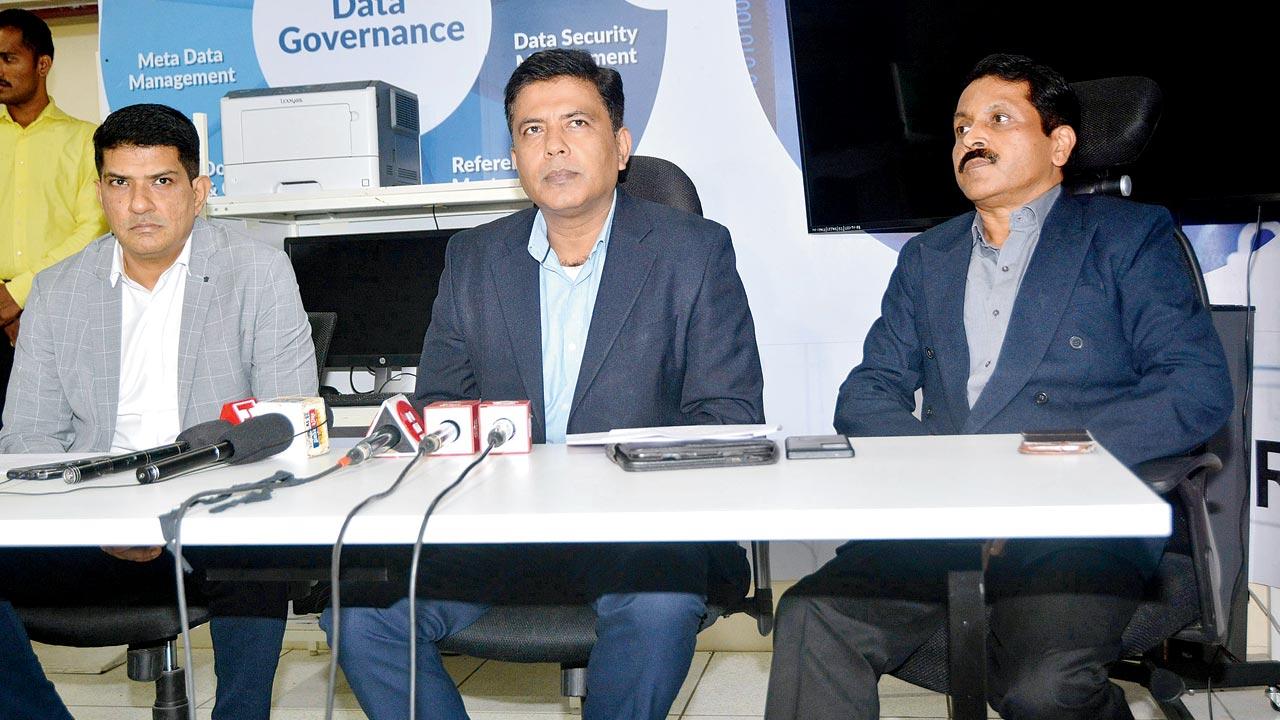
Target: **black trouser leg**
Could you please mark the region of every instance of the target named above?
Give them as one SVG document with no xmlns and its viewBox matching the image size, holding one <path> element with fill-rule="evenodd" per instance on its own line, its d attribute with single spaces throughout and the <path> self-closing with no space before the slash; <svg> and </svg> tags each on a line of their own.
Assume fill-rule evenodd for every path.
<svg viewBox="0 0 1280 720">
<path fill-rule="evenodd" d="M 967 549 L 934 542 L 865 542 L 846 545 L 832 561 L 785 593 L 778 611 L 766 714 L 766 719 L 843 720 L 879 718 L 878 680 L 882 674 L 898 667 L 945 623 L 946 571 Z"/>
<path fill-rule="evenodd" d="M 994 562 L 988 580 L 992 611 L 989 642 L 990 669 L 988 683 L 990 704 L 1009 720 L 1131 720 L 1132 716 L 1122 690 L 1108 679 L 1106 665 L 1119 658 L 1122 632 L 1136 611 L 1144 582 L 1138 569 L 1129 562 L 1091 548 L 1071 548 L 1051 554 L 1026 567 L 1007 569 Z"/>
<path fill-rule="evenodd" d="M 879 710 L 877 683 L 882 673 L 895 671 L 945 623 L 946 569 L 965 566 L 972 548 L 937 542 L 869 542 L 847 545 L 834 560 L 790 590 L 780 603 L 766 713 L 768 720 L 877 718 Z M 1013 720 L 1061 719 L 1128 720 L 1132 717 L 1120 689 L 1108 681 L 1105 665 L 1118 657 L 1122 632 L 1138 606 L 1143 584 L 1142 572 L 1129 561 L 1097 549 L 1047 541 L 1011 541 L 1004 556 L 993 558 L 987 575 L 986 594 L 992 610 L 988 647 L 988 699 L 1003 717 Z"/>
</svg>

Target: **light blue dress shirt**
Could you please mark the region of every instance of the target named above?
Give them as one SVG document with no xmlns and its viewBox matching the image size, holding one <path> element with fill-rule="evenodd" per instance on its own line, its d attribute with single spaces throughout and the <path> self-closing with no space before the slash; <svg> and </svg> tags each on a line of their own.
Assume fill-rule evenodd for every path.
<svg viewBox="0 0 1280 720">
<path fill-rule="evenodd" d="M 585 263 L 577 269 L 576 276 L 562 266 L 557 255 L 550 247 L 545 219 L 541 211 L 536 214 L 528 245 L 529 253 L 540 265 L 539 278 L 540 286 L 543 387 L 546 443 L 565 443 L 569 417 L 590 325 L 604 267 L 617 198 L 615 190 L 613 203 L 595 244 Z"/>
</svg>

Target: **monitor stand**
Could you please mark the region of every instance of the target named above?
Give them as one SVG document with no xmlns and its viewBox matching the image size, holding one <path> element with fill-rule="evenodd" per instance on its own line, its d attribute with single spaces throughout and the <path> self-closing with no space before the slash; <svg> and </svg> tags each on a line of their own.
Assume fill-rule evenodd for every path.
<svg viewBox="0 0 1280 720">
<path fill-rule="evenodd" d="M 388 383 L 395 372 L 398 371 L 398 368 L 388 367 L 373 368 L 373 392 L 385 392 L 384 388 Z"/>
</svg>

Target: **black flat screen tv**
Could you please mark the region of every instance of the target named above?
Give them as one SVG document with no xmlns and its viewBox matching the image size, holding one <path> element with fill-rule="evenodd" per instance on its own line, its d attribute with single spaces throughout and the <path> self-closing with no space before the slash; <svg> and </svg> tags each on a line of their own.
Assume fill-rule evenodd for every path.
<svg viewBox="0 0 1280 720">
<path fill-rule="evenodd" d="M 1164 94 L 1164 110 L 1150 146 L 1136 166 L 1127 170 L 1134 181 L 1133 200 L 1168 205 L 1185 222 L 1251 221 L 1258 204 L 1280 196 L 1280 59 L 1270 39 L 1271 20 L 1261 4 L 1228 0 L 1189 7 L 1168 3 L 1083 0 L 1065 4 L 1023 2 L 974 4 L 945 0 L 788 0 L 788 20 L 795 82 L 802 166 L 810 231 L 921 230 L 972 207 L 956 188 L 950 166 L 951 117 L 966 74 L 978 60 L 992 52 L 1019 52 L 1056 68 L 1071 82 L 1123 75 L 1143 75 L 1158 81 Z"/>
<path fill-rule="evenodd" d="M 356 234 L 285 239 L 285 248 L 295 272 L 304 308 L 309 312 L 330 311 L 337 313 L 337 323 L 325 365 L 336 367 L 417 367 L 443 268 L 446 244 L 454 229 L 404 232 Z"/>
</svg>

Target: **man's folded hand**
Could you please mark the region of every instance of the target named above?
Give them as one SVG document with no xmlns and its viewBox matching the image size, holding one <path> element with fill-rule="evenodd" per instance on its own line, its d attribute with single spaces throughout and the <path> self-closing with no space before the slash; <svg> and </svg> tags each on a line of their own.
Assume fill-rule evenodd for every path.
<svg viewBox="0 0 1280 720">
<path fill-rule="evenodd" d="M 0 284 L 0 324 L 7 324 L 16 319 L 22 311 L 22 307 L 17 303 L 9 292 L 6 285 Z"/>
<path fill-rule="evenodd" d="M 157 558 L 163 550 L 163 546 L 103 546 L 101 549 L 108 554 L 118 559 L 136 562 L 148 562 Z"/>
</svg>

